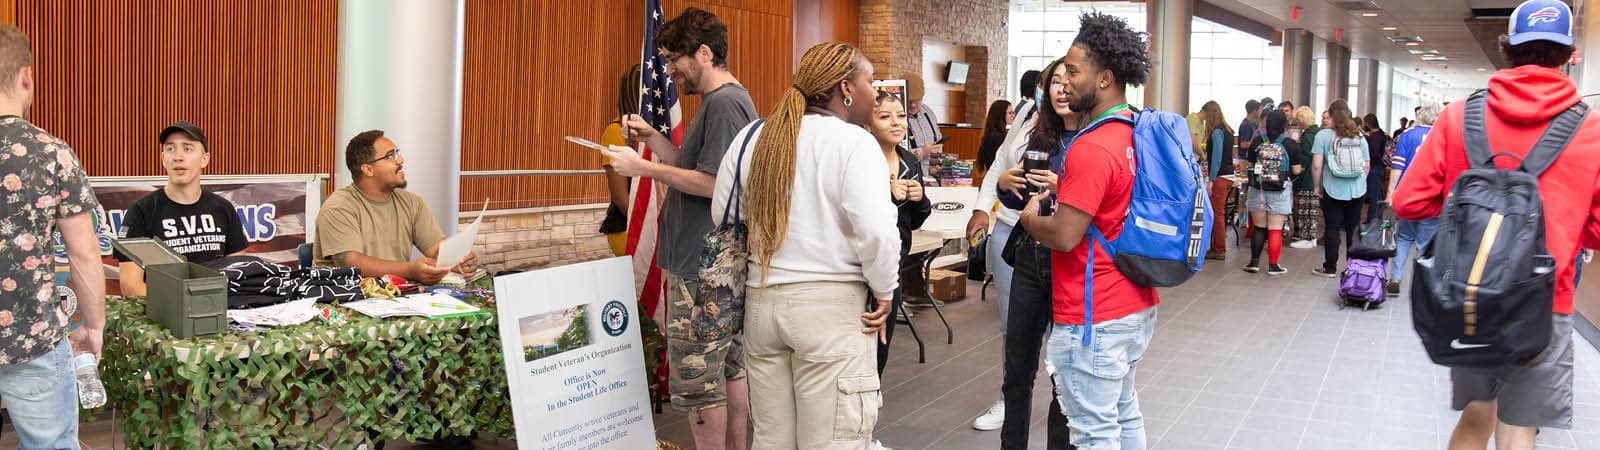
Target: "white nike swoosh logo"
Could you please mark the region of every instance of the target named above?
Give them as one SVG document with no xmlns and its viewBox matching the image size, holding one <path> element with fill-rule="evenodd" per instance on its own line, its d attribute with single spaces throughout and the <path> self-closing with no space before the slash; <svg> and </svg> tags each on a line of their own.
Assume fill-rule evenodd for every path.
<svg viewBox="0 0 1600 450">
<path fill-rule="evenodd" d="M 1455 339 L 1450 342 L 1450 346 L 1452 349 L 1463 350 L 1477 348 L 1488 347 L 1490 344 L 1466 344 L 1462 343 L 1460 339 Z"/>
</svg>

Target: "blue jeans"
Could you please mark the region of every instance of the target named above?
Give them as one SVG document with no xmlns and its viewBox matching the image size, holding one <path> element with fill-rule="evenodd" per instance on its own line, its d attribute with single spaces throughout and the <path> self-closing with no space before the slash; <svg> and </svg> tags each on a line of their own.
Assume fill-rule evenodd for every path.
<svg viewBox="0 0 1600 450">
<path fill-rule="evenodd" d="M 998 292 L 997 296 L 1000 312 L 1000 330 L 1003 337 L 1007 331 L 1007 321 L 1012 281 L 1014 268 L 1005 262 L 1001 256 L 1005 244 L 1009 239 L 1014 226 L 997 220 L 994 225 L 988 238 L 986 253 L 986 264 L 994 278 L 993 282 Z"/>
<path fill-rule="evenodd" d="M 1431 240 L 1437 229 L 1439 218 L 1431 218 L 1420 221 L 1399 220 L 1396 230 L 1397 253 L 1390 265 L 1390 279 L 1397 282 L 1403 279 L 1412 246 L 1415 245 L 1419 253 Z"/>
<path fill-rule="evenodd" d="M 1152 307 L 1143 311 L 1111 321 L 1095 323 L 1091 344 L 1087 346 L 1082 345 L 1083 325 L 1055 323 L 1052 327 L 1047 350 L 1047 359 L 1058 369 L 1054 377 L 1060 391 L 1058 400 L 1067 412 L 1072 444 L 1083 450 L 1144 450 L 1146 441 L 1144 423 L 1135 388 L 1135 370 L 1149 344 L 1155 330 L 1156 308 Z"/>
<path fill-rule="evenodd" d="M 72 352 L 67 339 L 62 339 L 54 349 L 27 362 L 0 366 L 0 395 L 13 422 L 19 441 L 19 450 L 37 449 L 78 449 L 78 403 L 75 380 L 71 362 Z"/>
</svg>

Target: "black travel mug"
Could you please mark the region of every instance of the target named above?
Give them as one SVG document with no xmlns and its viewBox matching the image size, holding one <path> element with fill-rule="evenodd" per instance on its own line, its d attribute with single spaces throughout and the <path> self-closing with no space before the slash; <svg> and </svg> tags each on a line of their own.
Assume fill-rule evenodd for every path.
<svg viewBox="0 0 1600 450">
<path fill-rule="evenodd" d="M 1049 153 L 1033 150 L 1025 151 L 1023 160 L 1024 176 L 1030 174 L 1035 170 L 1041 170 L 1050 171 Z M 1041 205 L 1039 213 L 1042 216 L 1048 216 L 1052 214 L 1053 210 L 1053 205 L 1049 204 Z M 1040 190 L 1030 182 L 1026 186 L 1026 192 L 1030 197 Z"/>
</svg>

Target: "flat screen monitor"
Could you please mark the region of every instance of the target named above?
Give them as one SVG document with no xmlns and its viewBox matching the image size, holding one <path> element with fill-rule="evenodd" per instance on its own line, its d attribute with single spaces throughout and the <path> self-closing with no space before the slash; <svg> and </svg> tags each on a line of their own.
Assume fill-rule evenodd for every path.
<svg viewBox="0 0 1600 450">
<path fill-rule="evenodd" d="M 968 74 L 969 66 L 966 62 L 950 61 L 947 66 L 947 71 L 946 82 L 955 85 L 960 85 L 965 83 Z"/>
</svg>

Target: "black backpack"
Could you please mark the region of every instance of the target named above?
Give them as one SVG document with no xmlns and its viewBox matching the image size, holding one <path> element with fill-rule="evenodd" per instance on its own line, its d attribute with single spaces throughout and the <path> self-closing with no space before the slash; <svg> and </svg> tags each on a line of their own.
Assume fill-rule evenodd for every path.
<svg viewBox="0 0 1600 450">
<path fill-rule="evenodd" d="M 1441 211 L 1438 231 L 1416 260 L 1412 290 L 1413 324 L 1430 358 L 1437 364 L 1455 368 L 1502 369 L 1521 366 L 1539 356 L 1551 342 L 1555 261 L 1546 247 L 1544 218 L 1538 178 L 1559 156 L 1586 117 L 1589 108 L 1581 102 L 1555 117 L 1515 171 L 1497 169 L 1494 159 L 1515 154 L 1491 150 L 1486 134 L 1484 91 L 1479 91 L 1466 100 L 1463 122 L 1465 147 L 1470 166 L 1454 183 Z"/>
</svg>

